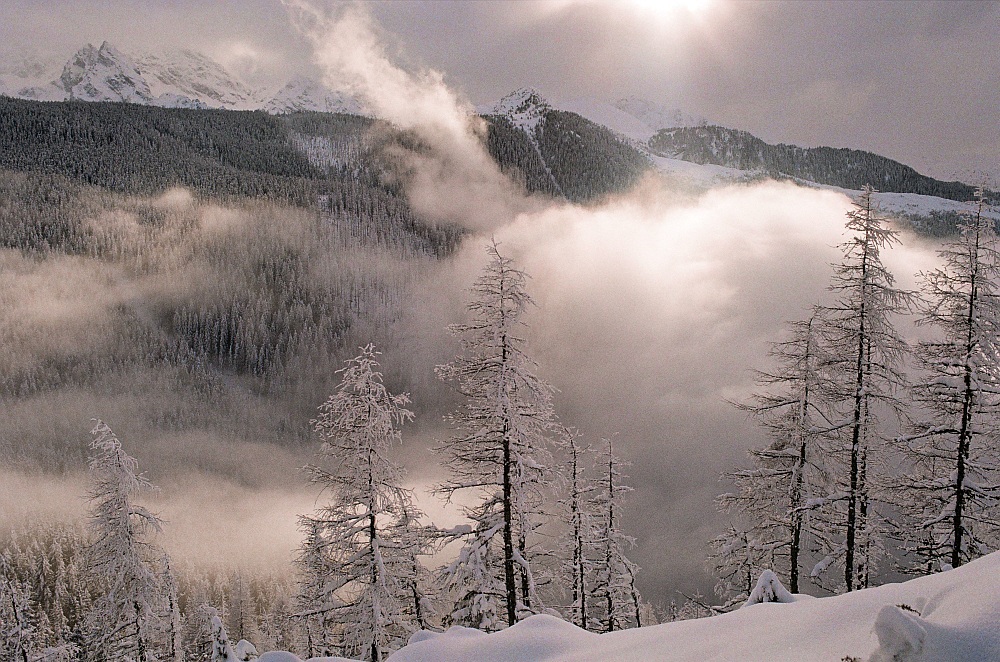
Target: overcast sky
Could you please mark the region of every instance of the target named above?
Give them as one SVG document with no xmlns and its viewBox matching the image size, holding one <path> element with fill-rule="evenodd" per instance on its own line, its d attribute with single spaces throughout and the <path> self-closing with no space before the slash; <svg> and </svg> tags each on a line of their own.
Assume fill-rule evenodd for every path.
<svg viewBox="0 0 1000 662">
<path fill-rule="evenodd" d="M 735 2 L 731 0 L 620 0 L 616 1 L 556 0 L 507 2 L 395 1 L 366 3 L 409 68 L 433 67 L 475 103 L 489 102 L 521 86 L 533 86 L 554 98 L 589 96 L 611 100 L 632 94 L 754 133 L 768 141 L 867 149 L 894 158 L 933 176 L 972 178 L 975 168 L 995 175 L 1000 168 L 1000 2 Z M 255 84 L 273 84 L 310 67 L 310 47 L 292 27 L 280 0 L 0 0 L 0 43 L 67 57 L 83 43 L 108 40 L 123 50 L 183 46 L 204 51 Z"/>
</svg>

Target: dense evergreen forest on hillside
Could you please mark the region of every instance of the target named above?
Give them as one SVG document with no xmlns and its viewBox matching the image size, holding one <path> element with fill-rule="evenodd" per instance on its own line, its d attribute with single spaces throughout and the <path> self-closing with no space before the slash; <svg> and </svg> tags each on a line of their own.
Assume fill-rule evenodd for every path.
<svg viewBox="0 0 1000 662">
<path fill-rule="evenodd" d="M 33 400 L 84 387 L 108 400 L 130 392 L 148 429 L 219 428 L 238 438 L 260 436 L 276 439 L 304 438 L 311 409 L 329 374 L 356 344 L 385 337 L 402 311 L 408 282 L 427 265 L 455 250 L 463 235 L 461 228 L 430 224 L 411 208 L 384 148 L 420 149 L 410 137 L 368 117 L 307 112 L 277 117 L 260 112 L 174 109 L 115 103 L 49 103 L 0 98 L 0 246 L 14 250 L 4 255 L 5 314 L 11 330 L 0 357 L 0 394 L 13 409 L 31 410 Z M 531 134 L 502 116 L 487 116 L 486 148 L 503 170 L 530 193 L 586 203 L 629 189 L 651 167 L 646 158 L 607 129 L 572 113 L 549 110 Z M 840 153 L 856 159 L 849 176 L 863 178 L 891 161 L 844 150 L 768 151 L 761 142 L 759 158 L 780 171 L 790 159 L 819 178 L 837 175 Z M 15 413 L 11 438 L 38 439 L 16 446 L 43 465 L 67 462 L 62 446 L 70 430 L 33 430 L 30 416 Z M 732 160 L 753 137 L 698 128 L 703 152 L 684 153 L 693 160 Z M 36 318 L 31 300 L 48 299 L 57 311 L 80 297 L 67 284 L 93 294 L 90 310 Z M 902 176 L 890 167 L 880 179 L 921 184 L 944 195 L 965 196 L 964 184 L 948 188 L 900 166 Z M 241 415 L 252 401 L 273 403 L 265 423 Z M 679 130 L 658 135 L 660 149 L 675 149 L 686 134 Z M 950 232 L 955 219 L 943 218 L 924 231 Z"/>
<path fill-rule="evenodd" d="M 560 196 L 577 203 L 593 202 L 609 194 L 627 191 L 651 168 L 648 159 L 609 130 L 574 113 L 548 109 L 544 113 L 544 120 L 530 133 L 514 125 L 507 117 L 497 115 L 488 116 L 489 130 L 487 145 L 492 156 L 511 177 L 523 184 L 529 192 Z"/>
<path fill-rule="evenodd" d="M 309 112 L 276 117 L 259 111 L 172 109 L 130 104 L 74 102 L 45 103 L 0 97 L 0 169 L 55 175 L 122 193 L 149 194 L 180 185 L 212 198 L 261 198 L 303 206 L 349 179 L 379 184 L 377 146 L 397 137 L 387 126 L 365 117 Z M 536 150 L 525 134 L 500 117 L 489 117 L 488 149 L 504 170 L 523 183 L 529 192 L 561 196 L 575 202 L 585 202 L 628 189 L 649 166 L 639 153 L 605 129 L 571 113 L 551 111 Z"/>
<path fill-rule="evenodd" d="M 273 116 L 261 112 L 173 109 L 114 103 L 49 103 L 0 98 L 0 246 L 14 250 L 3 255 L 4 316 L 10 330 L 0 356 L 0 391 L 13 421 L 1 449 L 22 464 L 56 469 L 82 463 L 81 431 L 66 424 L 76 410 L 84 424 L 95 411 L 122 410 L 125 433 L 140 438 L 156 431 L 217 430 L 232 438 L 286 442 L 305 439 L 316 402 L 345 355 L 368 340 L 381 340 L 387 350 L 410 283 L 426 266 L 455 249 L 464 231 L 426 222 L 409 206 L 399 179 L 388 175 L 383 149 L 409 139 L 379 122 L 360 116 L 313 113 Z M 533 193 L 586 201 L 629 188 L 647 165 L 642 157 L 602 128 L 570 114 L 559 114 L 540 140 L 541 149 L 502 118 L 490 118 L 487 147 L 503 169 Z M 39 405 L 59 401 L 67 414 L 39 429 L 35 416 Z M 45 299 L 56 313 L 37 318 L 34 302 Z"/>
<path fill-rule="evenodd" d="M 704 164 L 711 164 L 747 170 L 762 170 L 772 176 L 788 176 L 824 184 L 858 190 L 867 184 L 885 192 L 913 193 L 963 201 L 974 200 L 975 187 L 959 182 L 944 182 L 920 174 L 911 167 L 873 153 L 853 149 L 827 147 L 805 148 L 784 144 L 770 145 L 747 132 L 716 126 L 701 126 L 665 129 L 657 133 L 650 141 L 650 148 L 657 154 Z"/>
</svg>

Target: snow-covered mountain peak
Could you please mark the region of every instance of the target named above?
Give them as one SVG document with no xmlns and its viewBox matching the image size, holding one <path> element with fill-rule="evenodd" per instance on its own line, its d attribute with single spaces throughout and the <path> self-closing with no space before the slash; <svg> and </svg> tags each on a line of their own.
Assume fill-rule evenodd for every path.
<svg viewBox="0 0 1000 662">
<path fill-rule="evenodd" d="M 58 82 L 69 98 L 90 101 L 120 101 L 136 103 L 150 103 L 152 96 L 149 87 L 136 65 L 125 55 L 105 41 L 98 50 L 91 43 L 83 47 L 66 63 L 60 76 Z"/>
<path fill-rule="evenodd" d="M 185 49 L 150 52 L 124 53 L 105 40 L 99 48 L 88 42 L 64 63 L 48 63 L 18 53 L 8 54 L 0 64 L 0 94 L 35 100 L 58 101 L 69 100 L 126 102 L 176 108 L 222 108 L 238 110 L 262 109 L 272 113 L 307 111 L 365 114 L 364 105 L 347 93 L 330 89 L 314 79 L 298 76 L 274 93 L 252 88 L 210 57 L 202 53 Z"/>
<path fill-rule="evenodd" d="M 254 90 L 232 75 L 216 61 L 201 53 L 184 49 L 167 51 L 159 54 L 148 53 L 138 54 L 135 59 L 154 95 L 165 100 L 169 98 L 182 99 L 197 103 L 203 107 L 249 109 L 258 107 Z M 165 103 L 157 105 L 179 105 Z"/>
<path fill-rule="evenodd" d="M 707 125 L 707 120 L 687 113 L 677 108 L 670 108 L 649 100 L 636 97 L 625 97 L 613 102 L 614 107 L 629 115 L 638 119 L 646 125 L 654 133 L 662 129 L 680 127 L 693 127 Z"/>
<path fill-rule="evenodd" d="M 524 87 L 508 94 L 495 103 L 491 109 L 494 114 L 509 116 L 535 112 L 543 112 L 551 106 L 538 90 L 530 87 Z"/>
<path fill-rule="evenodd" d="M 491 106 L 486 109 L 486 114 L 498 115 L 506 117 L 516 126 L 527 129 L 534 129 L 544 117 L 545 113 L 551 109 L 549 102 L 534 88 L 526 87 L 517 90 L 503 97 Z"/>
<path fill-rule="evenodd" d="M 363 105 L 358 99 L 344 92 L 330 89 L 314 79 L 303 76 L 296 76 L 274 94 L 262 107 L 268 113 L 279 114 L 301 111 L 313 111 L 334 113 L 367 114 Z"/>
</svg>

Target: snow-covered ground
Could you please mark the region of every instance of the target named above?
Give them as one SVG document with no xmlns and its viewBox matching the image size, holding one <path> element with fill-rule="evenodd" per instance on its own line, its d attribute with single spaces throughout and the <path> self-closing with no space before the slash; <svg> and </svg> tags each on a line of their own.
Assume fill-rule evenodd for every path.
<svg viewBox="0 0 1000 662">
<path fill-rule="evenodd" d="M 419 632 L 408 645 L 390 657 L 391 662 L 508 662 L 743 661 L 791 662 L 853 659 L 872 662 L 981 662 L 1000 659 L 1000 553 L 994 553 L 960 568 L 898 584 L 892 584 L 838 596 L 792 602 L 755 604 L 727 614 L 600 635 L 586 632 L 553 616 L 536 615 L 506 630 L 491 635 L 464 628 L 453 628 L 443 633 Z M 298 657 L 273 654 L 262 655 L 260 662 L 297 662 Z"/>
</svg>

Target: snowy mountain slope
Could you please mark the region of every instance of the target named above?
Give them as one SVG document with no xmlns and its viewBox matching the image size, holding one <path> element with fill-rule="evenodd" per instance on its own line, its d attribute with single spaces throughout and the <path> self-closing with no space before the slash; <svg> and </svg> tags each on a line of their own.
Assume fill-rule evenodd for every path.
<svg viewBox="0 0 1000 662">
<path fill-rule="evenodd" d="M 970 203 L 933 196 L 913 193 L 879 192 L 872 196 L 880 210 L 888 216 L 905 220 L 922 234 L 946 234 L 952 232 L 957 216 L 968 213 L 972 210 Z M 745 170 L 712 164 L 700 164 L 680 159 L 649 155 L 650 160 L 659 173 L 674 185 L 697 192 L 728 184 L 755 181 L 769 177 L 768 173 L 760 170 Z M 821 184 L 801 179 L 795 179 L 800 185 L 839 192 L 854 199 L 860 195 L 860 190 Z M 985 209 L 984 215 L 995 220 L 1000 226 L 1000 208 L 994 205 Z"/>
<path fill-rule="evenodd" d="M 608 103 L 590 98 L 578 98 L 549 103 L 537 90 L 526 88 L 512 93 L 494 104 L 479 108 L 482 113 L 503 115 L 526 131 L 535 131 L 546 113 L 555 110 L 569 111 L 612 130 L 645 155 L 657 170 L 677 185 L 700 190 L 723 184 L 774 177 L 792 177 L 804 185 L 834 189 L 855 197 L 859 191 L 855 188 L 839 186 L 829 178 L 845 178 L 845 172 L 861 171 L 866 167 L 872 171 L 867 178 L 889 191 L 875 196 L 887 214 L 908 218 L 920 229 L 936 233 L 945 219 L 968 210 L 966 203 L 923 192 L 946 192 L 953 197 L 970 191 L 969 187 L 923 177 L 905 166 L 876 155 L 858 151 L 823 148 L 808 150 L 791 146 L 770 146 L 744 132 L 709 125 L 705 119 L 643 99 L 631 97 Z M 792 164 L 782 168 L 768 167 L 762 154 L 769 148 L 785 148 L 797 155 L 812 154 L 807 167 L 797 168 Z M 833 164 L 825 174 L 816 172 L 828 163 Z M 920 192 L 899 191 L 906 187 L 918 187 Z"/>
<path fill-rule="evenodd" d="M 276 92 L 260 107 L 265 111 L 274 114 L 282 114 L 301 111 L 308 111 L 362 115 L 369 115 L 360 101 L 346 93 L 329 89 L 314 79 L 299 76 L 294 78 Z"/>
<path fill-rule="evenodd" d="M 655 134 L 655 130 L 651 128 L 642 120 L 616 107 L 611 103 L 588 97 L 578 97 L 569 99 L 554 101 L 555 106 L 562 110 L 576 113 L 594 122 L 605 126 L 638 145 L 643 145 Z"/>
<path fill-rule="evenodd" d="M 575 202 L 585 202 L 598 199 L 606 194 L 623 192 L 633 187 L 651 167 L 648 159 L 623 136 L 578 114 L 554 108 L 534 88 L 522 88 L 481 109 L 490 124 L 487 146 L 491 153 L 511 175 L 525 182 L 527 190 L 559 196 Z"/>
<path fill-rule="evenodd" d="M 0 94 L 15 97 L 45 101 L 65 99 L 65 91 L 54 82 L 59 77 L 64 63 L 54 58 L 45 58 L 33 53 L 19 53 L 9 56 L 0 61 Z"/>
<path fill-rule="evenodd" d="M 105 41 L 99 49 L 90 44 L 81 49 L 66 63 L 58 80 L 68 99 L 88 101 L 118 101 L 134 103 L 151 103 L 153 99 L 149 86 L 135 64 L 125 55 Z"/>
<path fill-rule="evenodd" d="M 258 106 L 255 91 L 230 74 L 219 64 L 205 55 L 189 50 L 173 50 L 160 54 L 147 53 L 135 55 L 135 61 L 153 95 L 159 98 L 185 98 L 198 102 L 203 107 L 239 109 L 251 109 Z"/>
<path fill-rule="evenodd" d="M 833 597 L 751 605 L 728 614 L 604 634 L 588 633 L 554 616 L 535 615 L 506 630 L 491 634 L 457 626 L 443 633 L 418 632 L 407 646 L 390 656 L 390 662 L 497 662 L 756 661 L 781 662 L 864 660 L 871 662 L 978 662 L 1000 658 L 1000 553 L 994 553 L 960 568 L 898 584 L 892 584 Z M 293 662 L 297 658 L 272 655 L 274 660 Z"/>
<path fill-rule="evenodd" d="M 879 196 L 885 212 L 909 217 L 917 228 L 930 233 L 946 232 L 964 206 L 935 195 L 957 198 L 969 187 L 923 177 L 906 167 L 873 154 L 825 148 L 806 150 L 784 145 L 770 146 L 744 132 L 707 125 L 704 119 L 635 96 L 610 103 L 582 98 L 550 103 L 534 88 L 522 88 L 479 110 L 483 114 L 502 117 L 524 135 L 546 182 L 543 188 L 577 201 L 587 199 L 594 183 L 576 184 L 579 173 L 558 172 L 558 163 L 572 157 L 572 144 L 585 139 L 609 146 L 613 141 L 592 128 L 609 131 L 677 185 L 701 190 L 726 183 L 778 176 L 853 190 L 858 184 L 844 185 L 849 177 L 879 180 L 880 188 L 902 192 Z M 363 105 L 345 93 L 331 90 L 311 78 L 296 77 L 272 94 L 252 89 L 207 56 L 187 50 L 129 56 L 105 42 L 98 48 L 88 44 L 62 65 L 24 54 L 7 58 L 0 66 L 0 95 L 43 101 L 119 101 L 167 107 L 196 108 L 261 109 L 273 114 L 307 111 L 366 114 Z M 608 179 L 611 166 L 627 168 L 622 184 L 632 180 L 637 166 L 619 148 L 613 148 L 611 161 L 601 164 L 571 163 L 589 173 L 600 167 L 599 179 Z M 589 120 L 591 127 L 572 118 Z"/>
<path fill-rule="evenodd" d="M 523 131 L 543 162 L 549 177 L 553 176 L 552 168 L 546 160 L 539 138 L 548 125 L 546 118 L 560 111 L 569 111 L 611 130 L 644 155 L 656 170 L 674 185 L 697 192 L 721 185 L 758 180 L 776 176 L 788 176 L 759 166 L 757 157 L 742 157 L 741 145 L 707 143 L 703 148 L 724 150 L 714 159 L 690 159 L 681 154 L 674 156 L 657 152 L 651 146 L 650 136 L 661 136 L 671 132 L 656 127 L 675 122 L 679 123 L 675 129 L 693 128 L 695 135 L 701 135 L 708 128 L 704 121 L 677 110 L 668 110 L 651 102 L 631 98 L 608 104 L 586 99 L 579 99 L 566 103 L 550 103 L 534 88 L 522 88 L 479 110 L 483 114 L 504 117 L 515 127 Z M 969 211 L 968 203 L 946 198 L 909 192 L 885 192 L 876 194 L 876 199 L 885 214 L 905 219 L 921 232 L 935 234 L 952 231 L 957 215 Z M 857 197 L 859 190 L 792 176 L 799 184 L 839 191 L 851 197 Z M 853 159 L 878 164 L 888 159 L 858 152 L 851 155 Z M 1000 222 L 1000 212 L 990 210 L 990 215 Z M 935 181 L 925 177 L 928 186 L 936 186 Z M 757 146 L 755 138 L 747 144 Z M 916 181 L 916 172 L 909 179 Z M 745 163 L 751 163 L 746 167 L 738 167 Z"/>
<path fill-rule="evenodd" d="M 659 131 L 648 143 L 648 150 L 655 155 L 748 170 L 761 171 L 772 177 L 790 177 L 823 184 L 858 189 L 868 183 L 881 190 L 903 193 L 915 193 L 957 200 L 972 199 L 973 187 L 963 183 L 941 181 L 921 174 L 912 168 L 891 159 L 869 152 L 855 149 L 823 147 L 806 148 L 784 144 L 770 144 L 745 131 L 713 125 L 695 127 L 677 127 Z"/>
<path fill-rule="evenodd" d="M 508 119 L 516 127 L 529 132 L 534 132 L 544 120 L 544 116 L 551 108 L 549 102 L 534 88 L 527 87 L 518 89 L 503 97 L 493 104 L 478 109 L 482 114 L 502 116 Z"/>
<path fill-rule="evenodd" d="M 0 65 L 0 95 L 40 101 L 62 101 L 67 100 L 124 102 L 175 108 L 220 108 L 236 110 L 263 110 L 275 114 L 306 110 L 311 111 L 365 114 L 363 106 L 351 96 L 328 88 L 313 79 L 296 77 L 275 92 L 253 89 L 206 55 L 189 50 L 172 50 L 160 53 L 135 53 L 130 56 L 118 50 L 107 41 L 97 48 L 88 43 L 61 66 L 26 57 L 15 57 Z"/>
<path fill-rule="evenodd" d="M 538 113 L 530 108 L 536 106 L 544 110 L 555 109 L 575 113 L 595 123 L 606 127 L 627 139 L 643 146 L 661 129 L 676 127 L 692 127 L 705 125 L 708 121 L 675 108 L 669 108 L 648 100 L 630 97 L 611 102 L 590 97 L 555 98 L 550 102 L 535 88 L 522 88 L 494 103 L 482 106 L 477 109 L 481 114 L 521 115 L 524 121 L 530 124 Z"/>
</svg>

